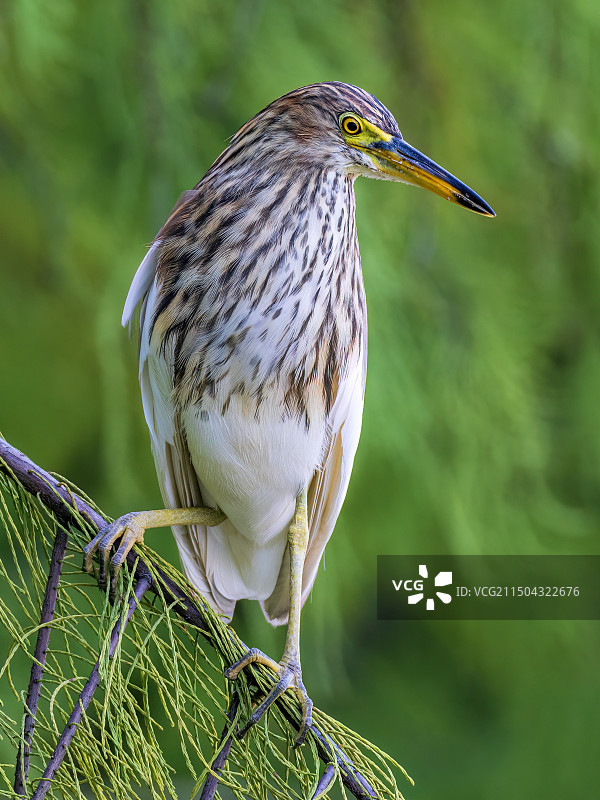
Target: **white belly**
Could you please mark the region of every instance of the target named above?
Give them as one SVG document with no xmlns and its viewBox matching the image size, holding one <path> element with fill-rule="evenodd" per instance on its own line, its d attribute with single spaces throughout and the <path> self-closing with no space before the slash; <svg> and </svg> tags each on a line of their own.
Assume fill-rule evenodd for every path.
<svg viewBox="0 0 600 800">
<path fill-rule="evenodd" d="M 263 600 L 270 596 L 274 588 L 287 542 L 287 534 L 295 509 L 296 497 L 320 467 L 326 443 L 326 423 L 312 425 L 308 432 L 302 422 L 292 419 L 282 419 L 281 406 L 261 405 L 259 420 L 248 413 L 243 398 L 237 397 L 232 399 L 226 414 L 221 414 L 221 403 L 204 404 L 203 412 L 190 408 L 182 413 L 182 419 L 193 464 L 202 487 L 205 502 L 218 505 L 229 518 L 218 528 L 208 529 L 208 548 L 223 553 L 223 557 L 209 559 L 214 571 L 209 577 L 219 591 L 231 596 L 233 587 L 239 585 L 240 596 Z"/>
<path fill-rule="evenodd" d="M 248 412 L 243 399 L 234 396 L 224 416 L 216 402 L 212 409 L 205 401 L 202 413 L 192 408 L 182 413 L 190 453 L 199 480 L 241 535 L 259 545 L 264 545 L 288 526 L 294 512 L 296 496 L 309 482 L 320 465 L 326 442 L 325 423 L 313 424 L 308 431 L 302 421 L 282 418 L 281 407 L 263 403 L 259 418 Z"/>
</svg>

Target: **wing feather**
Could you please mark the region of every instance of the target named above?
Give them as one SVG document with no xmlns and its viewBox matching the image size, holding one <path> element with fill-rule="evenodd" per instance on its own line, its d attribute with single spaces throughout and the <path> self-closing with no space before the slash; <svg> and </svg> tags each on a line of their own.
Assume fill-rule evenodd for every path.
<svg viewBox="0 0 600 800">
<path fill-rule="evenodd" d="M 160 240 L 156 239 L 137 271 L 128 294 L 121 324 L 130 326 L 136 307 L 140 305 L 140 321 L 139 379 L 144 413 L 150 434 L 152 449 L 161 491 L 166 507 L 176 508 L 215 505 L 199 483 L 181 426 L 172 401 L 173 388 L 169 352 L 159 352 L 151 346 L 150 331 L 152 316 L 158 289 L 156 282 L 156 265 Z M 236 602 L 221 595 L 207 577 L 205 566 L 211 545 L 206 526 L 172 526 L 185 574 L 190 582 L 217 611 L 231 618 Z M 212 544 L 218 547 L 218 537 Z"/>
<path fill-rule="evenodd" d="M 140 304 L 143 313 L 145 309 L 145 300 L 155 279 L 159 247 L 161 242 L 161 233 L 169 224 L 180 208 L 196 196 L 197 190 L 187 190 L 181 194 L 168 219 L 159 232 L 154 242 L 138 268 L 131 284 L 125 303 L 122 316 L 122 326 L 131 326 L 136 307 Z"/>
</svg>

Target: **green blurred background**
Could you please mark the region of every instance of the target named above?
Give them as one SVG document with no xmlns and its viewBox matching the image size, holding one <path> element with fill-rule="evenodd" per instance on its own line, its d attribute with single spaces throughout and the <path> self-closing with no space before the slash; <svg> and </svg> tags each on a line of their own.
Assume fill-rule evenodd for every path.
<svg viewBox="0 0 600 800">
<path fill-rule="evenodd" d="M 302 621 L 304 678 L 316 703 L 399 758 L 417 782 L 406 798 L 588 798 L 597 784 L 600 691 L 598 622 L 377 622 L 375 618 L 375 556 L 382 553 L 600 553 L 600 428 L 596 420 L 600 387 L 600 246 L 597 217 L 600 206 L 600 5 L 595 0 L 399 1 L 252 0 L 233 2 L 141 0 L 5 0 L 0 9 L 0 367 L 0 430 L 37 462 L 74 480 L 112 516 L 161 504 L 136 379 L 136 348 L 118 322 L 135 267 L 180 193 L 195 184 L 240 125 L 272 99 L 302 84 L 333 79 L 357 84 L 376 94 L 394 113 L 406 138 L 481 193 L 499 215 L 488 221 L 414 188 L 361 180 L 357 183 L 358 224 L 370 315 L 370 360 L 363 433 L 348 497 Z M 278 657 L 285 631 L 268 628 L 256 603 L 240 604 L 235 621 L 241 636 Z M 172 537 L 156 533 L 148 543 L 177 563 Z M 14 760 L 4 742 L 0 760 Z M 184 781 L 184 761 L 175 764 Z"/>
</svg>

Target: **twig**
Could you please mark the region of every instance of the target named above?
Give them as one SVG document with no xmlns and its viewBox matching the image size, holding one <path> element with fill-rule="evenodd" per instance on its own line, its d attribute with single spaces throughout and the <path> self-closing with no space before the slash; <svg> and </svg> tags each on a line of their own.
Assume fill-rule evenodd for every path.
<svg viewBox="0 0 600 800">
<path fill-rule="evenodd" d="M 325 794 L 330 787 L 335 777 L 335 765 L 331 763 L 327 765 L 314 793 L 311 800 L 317 800 Z"/>
<path fill-rule="evenodd" d="M 213 800 L 218 786 L 219 778 L 225 765 L 227 759 L 231 748 L 234 736 L 233 731 L 230 731 L 231 725 L 235 717 L 239 703 L 239 697 L 237 693 L 233 696 L 227 716 L 228 721 L 225 725 L 220 739 L 220 743 L 221 748 L 211 765 L 211 771 L 207 777 L 199 800 Z"/>
<path fill-rule="evenodd" d="M 313 723 L 309 728 L 316 741 L 317 751 L 322 761 L 328 766 L 335 760 L 340 770 L 341 777 L 344 784 L 353 795 L 359 800 L 372 800 L 377 797 L 375 790 L 359 771 L 355 768 L 352 762 L 338 746 L 322 733 L 320 729 Z M 298 724 L 288 713 L 286 709 L 282 706 L 281 711 L 283 715 L 290 724 L 297 728 Z"/>
<path fill-rule="evenodd" d="M 58 740 L 56 747 L 36 788 L 31 800 L 42 800 L 50 788 L 52 779 L 61 765 L 70 744 L 75 735 L 78 726 L 100 682 L 99 659 L 95 665 L 79 697 L 63 731 Z M 140 578 L 135 586 L 134 593 L 130 598 L 128 611 L 122 626 L 123 631 L 131 618 L 141 598 L 150 587 L 151 583 L 151 578 L 149 574 Z M 115 625 L 111 634 L 109 650 L 109 659 L 113 656 L 117 646 L 121 629 L 121 619 Z"/>
<path fill-rule="evenodd" d="M 16 794 L 24 797 L 26 793 L 26 785 L 29 771 L 30 751 L 48 649 L 52 622 L 56 605 L 59 583 L 68 539 L 66 531 L 61 525 L 57 531 L 54 543 L 41 613 L 40 622 L 31 670 L 26 703 L 26 712 L 23 737 L 19 745 L 15 772 L 14 789 Z"/>
<path fill-rule="evenodd" d="M 107 525 L 107 521 L 84 500 L 75 493 L 67 489 L 56 479 L 7 442 L 0 438 L 0 469 L 20 483 L 25 490 L 36 496 L 54 514 L 63 515 L 73 508 L 97 531 Z M 138 554 L 131 551 L 126 559 L 129 570 L 135 570 L 135 579 L 148 579 L 149 574 L 158 574 L 162 584 L 159 589 L 152 580 L 147 588 L 163 597 L 166 604 L 172 604 L 173 611 L 185 621 L 194 626 L 204 634 L 209 644 L 214 647 L 214 640 L 209 636 L 210 628 L 204 619 L 201 611 L 192 598 L 185 594 L 163 570 L 153 561 L 146 562 Z M 313 722 L 309 729 L 315 739 L 319 756 L 327 766 L 333 759 L 337 762 L 343 782 L 350 792 L 359 800 L 371 800 L 377 795 L 369 783 L 352 765 L 340 749 L 333 744 Z M 299 724 L 282 704 L 277 704 L 291 726 L 298 730 Z M 74 512 L 68 522 L 81 530 L 81 523 Z"/>
</svg>

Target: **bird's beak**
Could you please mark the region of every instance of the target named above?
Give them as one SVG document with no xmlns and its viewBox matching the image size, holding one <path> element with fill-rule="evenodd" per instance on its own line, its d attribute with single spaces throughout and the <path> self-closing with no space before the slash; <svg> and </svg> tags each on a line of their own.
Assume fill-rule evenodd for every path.
<svg viewBox="0 0 600 800">
<path fill-rule="evenodd" d="M 426 156 L 411 146 L 399 136 L 391 136 L 388 141 L 378 141 L 371 144 L 368 150 L 376 165 L 378 170 L 398 180 L 425 188 L 453 202 L 461 205 L 474 212 L 491 217 L 495 216 L 493 209 L 475 192 Z"/>
</svg>

